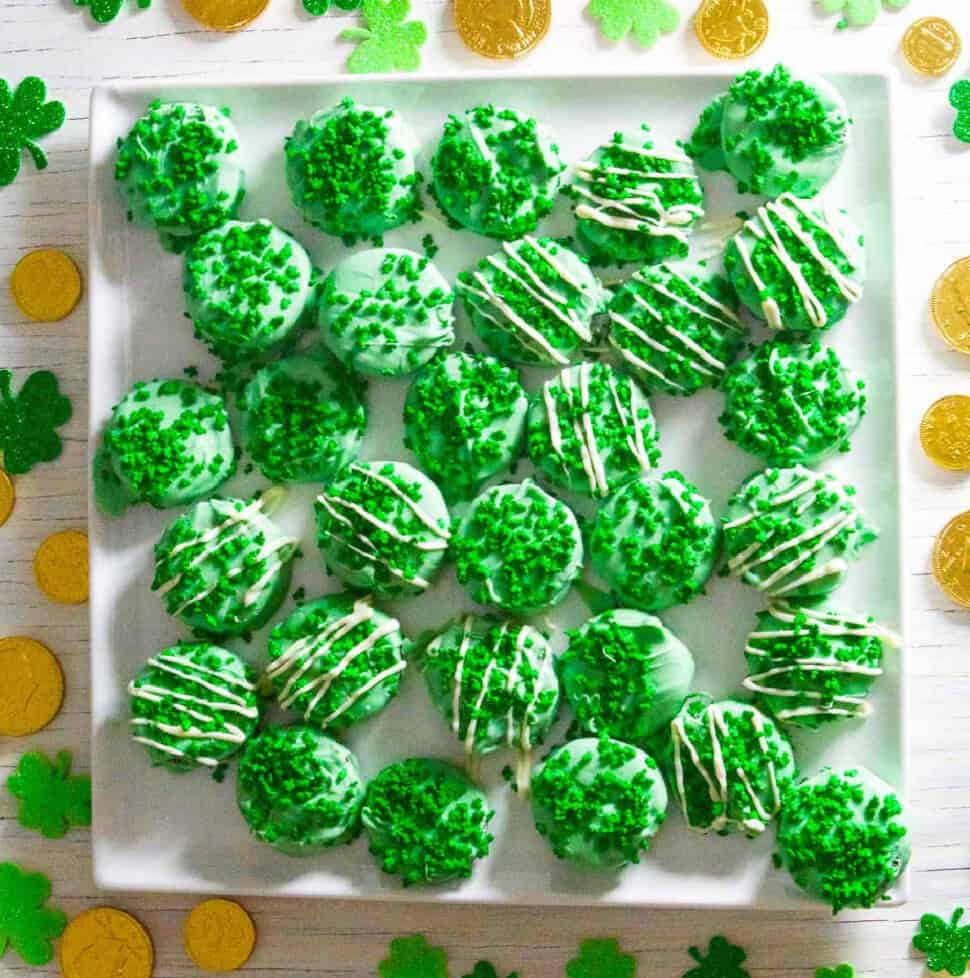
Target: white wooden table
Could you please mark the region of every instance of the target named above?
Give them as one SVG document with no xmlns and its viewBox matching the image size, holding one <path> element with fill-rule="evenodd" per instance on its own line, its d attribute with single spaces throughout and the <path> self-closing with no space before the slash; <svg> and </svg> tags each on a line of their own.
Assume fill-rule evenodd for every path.
<svg viewBox="0 0 970 978">
<path fill-rule="evenodd" d="M 970 150 L 951 139 L 947 87 L 966 69 L 967 56 L 944 81 L 919 80 L 904 64 L 897 50 L 904 28 L 919 15 L 949 16 L 970 46 L 970 7 L 965 0 L 914 0 L 903 13 L 886 13 L 868 30 L 835 33 L 834 19 L 817 16 L 811 0 L 768 0 L 773 31 L 754 63 L 765 65 L 784 59 L 818 68 L 887 68 L 898 77 L 900 268 L 906 271 L 901 291 L 904 462 L 913 484 L 907 541 L 912 637 L 908 662 L 911 679 L 911 820 L 915 842 L 913 900 L 904 907 L 831 917 L 822 909 L 791 914 L 530 910 L 249 900 L 261 937 L 245 974 L 255 976 L 372 976 L 392 937 L 420 930 L 451 951 L 454 976 L 465 974 L 479 956 L 528 978 L 559 978 L 582 937 L 615 936 L 639 959 L 641 978 L 678 978 L 691 964 L 685 949 L 719 931 L 747 947 L 752 978 L 810 976 L 816 966 L 850 960 L 862 974 L 884 978 L 919 975 L 923 962 L 909 948 L 918 917 L 927 910 L 944 914 L 970 895 L 970 613 L 957 609 L 938 591 L 928 571 L 933 535 L 951 515 L 970 506 L 970 480 L 935 470 L 921 455 L 916 435 L 922 410 L 937 396 L 970 390 L 970 360 L 948 351 L 932 330 L 925 303 L 935 277 L 951 261 L 970 252 Z M 43 143 L 52 158 L 49 170 L 38 174 L 28 160 L 14 185 L 0 192 L 0 365 L 22 371 L 51 367 L 76 406 L 62 459 L 17 479 L 18 507 L 0 534 L 0 634 L 28 634 L 46 642 L 60 657 L 68 681 L 64 709 L 47 730 L 25 741 L 0 738 L 0 778 L 5 778 L 23 749 L 74 749 L 77 769 L 85 771 L 88 758 L 88 658 L 85 609 L 54 607 L 34 588 L 31 557 L 42 538 L 57 528 L 83 527 L 85 518 L 86 314 L 82 307 L 62 324 L 27 323 L 9 298 L 6 281 L 19 256 L 38 245 L 64 248 L 85 268 L 88 97 L 91 86 L 105 79 L 253 73 L 288 78 L 339 71 L 349 48 L 335 38 L 354 16 L 338 12 L 311 21 L 293 0 L 272 0 L 269 10 L 250 28 L 233 37 L 205 33 L 182 11 L 180 0 L 155 0 L 152 10 L 138 11 L 134 1 L 110 26 L 97 27 L 68 0 L 4 0 L 0 5 L 0 76 L 14 83 L 27 74 L 40 74 L 69 109 L 65 127 Z M 586 0 L 554 0 L 554 27 L 537 52 L 511 70 L 630 67 L 641 64 L 654 70 L 713 64 L 686 27 L 646 54 L 631 44 L 607 45 L 582 10 Z M 88 832 L 75 829 L 64 840 L 47 842 L 17 826 L 12 798 L 0 793 L 0 856 L 51 875 L 57 904 L 71 915 L 113 897 L 96 893 L 91 881 Z M 197 974 L 182 950 L 180 926 L 193 897 L 143 895 L 114 898 L 145 921 L 156 942 L 158 978 Z M 413 0 L 413 14 L 425 20 L 432 35 L 423 53 L 426 70 L 489 67 L 466 51 L 455 33 L 450 0 Z M 0 963 L 0 975 L 56 973 L 56 968 L 28 969 L 10 952 Z M 688 18 L 695 0 L 675 0 Z"/>
</svg>

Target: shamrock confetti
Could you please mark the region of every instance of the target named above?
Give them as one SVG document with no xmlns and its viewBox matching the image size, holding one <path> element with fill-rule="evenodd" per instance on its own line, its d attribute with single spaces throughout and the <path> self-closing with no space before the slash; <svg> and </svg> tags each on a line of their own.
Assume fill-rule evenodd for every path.
<svg viewBox="0 0 970 978">
<path fill-rule="evenodd" d="M 66 117 L 65 105 L 58 101 L 45 102 L 47 91 L 45 83 L 39 77 L 29 76 L 21 81 L 13 93 L 6 80 L 0 79 L 0 187 L 11 184 L 20 171 L 22 151 L 28 150 L 37 169 L 42 170 L 48 166 L 47 156 L 35 141 L 54 132 L 62 126 Z"/>
<path fill-rule="evenodd" d="M 27 873 L 14 863 L 0 863 L 0 958 L 11 945 L 27 964 L 40 966 L 48 963 L 53 956 L 53 940 L 61 935 L 67 923 L 66 915 L 61 911 L 44 906 L 51 893 L 51 881 L 41 873 Z"/>
<path fill-rule="evenodd" d="M 568 978 L 635 978 L 637 966 L 635 959 L 631 956 L 621 952 L 618 943 L 615 939 L 589 939 L 580 944 L 578 956 L 567 963 L 566 971 Z"/>
<path fill-rule="evenodd" d="M 463 978 L 500 978 L 493 964 L 486 961 L 478 961 L 475 965 L 471 973 L 463 976 Z M 518 972 L 513 972 L 507 978 L 518 978 Z"/>
<path fill-rule="evenodd" d="M 52 763 L 45 755 L 35 752 L 25 754 L 21 759 L 15 772 L 7 780 L 8 791 L 19 800 L 18 820 L 23 827 L 39 831 L 45 838 L 62 838 L 71 826 L 89 826 L 91 822 L 91 782 L 89 776 L 71 776 L 71 753 L 63 751 L 57 754 L 56 763 Z"/>
<path fill-rule="evenodd" d="M 357 42 L 357 46 L 347 63 L 348 70 L 354 73 L 367 73 L 401 71 L 415 71 L 420 65 L 420 48 L 427 40 L 427 29 L 424 23 L 417 21 L 406 21 L 410 8 L 410 0 L 363 0 L 362 14 L 367 26 L 346 29 L 339 35 L 342 40 Z"/>
<path fill-rule="evenodd" d="M 409 937 L 397 938 L 390 943 L 390 955 L 379 964 L 378 971 L 380 978 L 448 978 L 448 963 L 447 954 L 443 948 L 429 945 L 425 936 L 416 934 Z"/>
<path fill-rule="evenodd" d="M 55 429 L 69 421 L 72 414 L 71 401 L 59 392 L 57 377 L 48 370 L 36 371 L 27 378 L 17 395 L 13 395 L 11 389 L 11 370 L 0 370 L 0 449 L 3 453 L 4 468 L 12 475 L 27 473 L 36 463 L 54 460 L 62 453 L 62 442 Z"/>
<path fill-rule="evenodd" d="M 843 963 L 834 968 L 821 967 L 816 970 L 815 974 L 815 978 L 855 978 L 854 968 L 851 965 Z"/>
<path fill-rule="evenodd" d="M 644 48 L 651 48 L 663 33 L 670 33 L 678 28 L 680 21 L 679 11 L 667 0 L 590 0 L 586 9 L 590 16 L 599 20 L 601 33 L 611 41 L 620 41 L 632 32 L 634 38 Z"/>
<path fill-rule="evenodd" d="M 920 918 L 919 929 L 913 940 L 913 946 L 927 955 L 926 968 L 933 972 L 945 972 L 957 978 L 965 974 L 970 957 L 970 926 L 960 926 L 960 921 L 965 909 L 958 907 L 953 912 L 948 923 L 935 914 L 925 914 Z"/>
<path fill-rule="evenodd" d="M 73 0 L 76 7 L 89 7 L 93 19 L 100 24 L 105 24 L 115 19 L 124 4 L 124 0 Z M 151 0 L 137 0 L 137 6 L 141 9 L 148 9 L 151 5 Z"/>
<path fill-rule="evenodd" d="M 302 0 L 302 6 L 307 13 L 313 16 L 321 16 L 327 13 L 333 3 L 342 10 L 351 10 L 358 9 L 361 5 L 362 0 Z"/>
<path fill-rule="evenodd" d="M 970 143 L 970 80 L 965 79 L 955 83 L 950 90 L 949 99 L 951 106 L 958 111 L 953 126 L 953 135 L 959 140 L 965 143 Z"/>
<path fill-rule="evenodd" d="M 702 954 L 698 947 L 689 948 L 689 955 L 698 963 L 698 967 L 693 968 L 685 974 L 683 978 L 750 978 L 749 974 L 742 966 L 747 956 L 743 949 L 730 943 L 725 937 L 718 935 L 710 939 L 706 955 Z"/>
<path fill-rule="evenodd" d="M 863 27 L 872 24 L 880 12 L 880 0 L 817 0 L 822 10 L 828 13 L 843 12 L 843 17 L 837 23 L 837 29 L 844 29 L 848 27 Z M 882 5 L 890 9 L 902 9 L 908 5 L 909 0 L 882 0 Z"/>
</svg>

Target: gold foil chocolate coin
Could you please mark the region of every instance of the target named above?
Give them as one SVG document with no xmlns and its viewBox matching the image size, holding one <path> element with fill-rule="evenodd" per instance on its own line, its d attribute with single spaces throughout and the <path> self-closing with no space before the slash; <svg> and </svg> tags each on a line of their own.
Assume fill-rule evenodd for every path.
<svg viewBox="0 0 970 978">
<path fill-rule="evenodd" d="M 56 658 L 48 648 L 35 640 L 19 635 L 0 639 L 0 736 L 24 736 L 41 730 L 57 715 L 63 699 L 64 683 L 62 670 Z"/>
<path fill-rule="evenodd" d="M 102 906 L 82 912 L 69 923 L 58 945 L 58 961 L 63 978 L 151 978 L 154 965 L 154 953 L 151 938 L 141 923 L 128 913 L 115 908 Z"/>
<path fill-rule="evenodd" d="M 933 574 L 942 590 L 955 602 L 965 607 L 970 607 L 970 511 L 966 511 L 951 519 L 939 534 L 935 542 L 932 557 L 932 566 Z"/>
<path fill-rule="evenodd" d="M 961 40 L 952 24 L 942 17 L 926 17 L 916 21 L 907 29 L 902 41 L 902 50 L 905 58 L 912 68 L 922 74 L 935 77 L 943 75 L 951 69 L 959 58 L 962 48 Z"/>
<path fill-rule="evenodd" d="M 35 577 L 38 586 L 52 601 L 63 604 L 80 604 L 88 601 L 89 579 L 88 539 L 84 533 L 75 530 L 57 531 L 42 542 L 35 555 L 33 564 Z"/>
<path fill-rule="evenodd" d="M 82 286 L 80 274 L 73 260 L 64 252 L 54 249 L 41 249 L 29 253 L 19 260 L 12 273 L 10 285 L 11 293 L 19 309 L 30 319 L 41 322 L 52 322 L 62 320 L 73 311 L 81 296 Z"/>
<path fill-rule="evenodd" d="M 186 952 L 198 967 L 206 971 L 223 973 L 239 969 L 247 962 L 255 946 L 256 932 L 252 919 L 246 910 L 236 902 L 223 899 L 208 899 L 196 905 L 187 917 L 184 928 L 184 941 Z"/>
<path fill-rule="evenodd" d="M 545 37 L 551 22 L 551 0 L 455 0 L 455 18 L 459 34 L 468 48 L 481 56 L 494 59 L 511 59 L 529 52 Z"/>
<path fill-rule="evenodd" d="M 920 441 L 924 452 L 931 461 L 943 468 L 956 471 L 970 471 L 970 395 L 949 395 L 934 402 L 926 411 L 920 425 Z"/>
<path fill-rule="evenodd" d="M 704 0 L 694 17 L 694 29 L 699 41 L 710 54 L 723 59 L 738 59 L 747 57 L 759 49 L 767 37 L 770 23 L 767 9 L 763 0 Z"/>
<path fill-rule="evenodd" d="M 268 4 L 268 0 L 183 0 L 183 6 L 188 13 L 208 29 L 223 32 L 231 32 L 243 28 L 263 13 Z"/>
<path fill-rule="evenodd" d="M 0 469 L 0 526 L 6 523 L 13 510 L 16 497 L 13 483 L 9 476 L 4 470 Z"/>
<path fill-rule="evenodd" d="M 932 293 L 930 305 L 932 318 L 942 337 L 954 349 L 960 352 L 970 354 L 970 257 L 965 257 L 951 264 L 936 282 Z"/>
</svg>

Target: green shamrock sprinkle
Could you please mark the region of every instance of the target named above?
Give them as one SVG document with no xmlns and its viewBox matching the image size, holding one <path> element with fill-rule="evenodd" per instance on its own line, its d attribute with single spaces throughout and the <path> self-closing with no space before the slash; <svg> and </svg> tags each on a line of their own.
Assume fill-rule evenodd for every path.
<svg viewBox="0 0 970 978">
<path fill-rule="evenodd" d="M 960 921 L 965 909 L 958 907 L 953 910 L 949 923 L 935 914 L 925 914 L 920 918 L 919 929 L 912 942 L 914 947 L 927 955 L 926 968 L 933 972 L 945 972 L 957 978 L 964 975 L 970 962 L 970 926 L 960 926 Z"/>
<path fill-rule="evenodd" d="M 854 968 L 850 964 L 843 963 L 834 968 L 822 967 L 817 969 L 815 973 L 815 978 L 855 978 Z"/>
<path fill-rule="evenodd" d="M 864 27 L 873 23 L 880 10 L 880 0 L 816 0 L 823 11 L 827 13 L 841 12 L 843 16 L 836 26 L 839 30 L 849 27 Z M 889 9 L 899 10 L 908 5 L 909 0 L 882 0 L 882 5 Z"/>
<path fill-rule="evenodd" d="M 13 92 L 5 80 L 0 78 L 0 186 L 10 185 L 18 174 L 20 169 L 22 150 L 28 150 L 38 170 L 44 170 L 48 164 L 47 156 L 35 141 L 54 132 L 62 126 L 66 117 L 65 107 L 59 100 L 45 101 L 47 92 L 45 83 L 39 77 L 29 76 L 22 80 Z"/>
<path fill-rule="evenodd" d="M 427 27 L 422 21 L 405 21 L 410 11 L 410 0 L 362 0 L 362 16 L 367 26 L 346 29 L 339 36 L 341 40 L 357 42 L 357 47 L 347 61 L 348 70 L 353 73 L 370 73 L 400 71 L 416 71 L 420 65 L 420 49 L 427 39 Z"/>
<path fill-rule="evenodd" d="M 91 822 L 91 782 L 89 776 L 71 776 L 71 754 L 66 751 L 58 752 L 55 763 L 40 752 L 29 752 L 21 758 L 15 771 L 7 780 L 8 791 L 19 800 L 18 821 L 23 827 L 35 830 L 45 837 L 53 839 L 63 837 L 71 826 L 89 826 Z"/>
<path fill-rule="evenodd" d="M 743 949 L 730 943 L 724 936 L 716 935 L 710 939 L 706 955 L 696 946 L 689 948 L 689 954 L 699 965 L 687 972 L 683 978 L 750 978 L 749 974 L 742 966 L 747 956 Z"/>
<path fill-rule="evenodd" d="M 478 961 L 475 965 L 471 973 L 463 976 L 463 978 L 502 978 L 497 972 L 495 967 L 491 962 L 483 961 Z M 518 972 L 512 972 L 507 978 L 518 978 Z"/>
<path fill-rule="evenodd" d="M 27 873 L 13 862 L 0 863 L 0 958 L 12 946 L 26 964 L 39 966 L 47 964 L 53 958 L 53 940 L 61 935 L 67 923 L 67 917 L 62 911 L 44 907 L 51 893 L 50 879 L 41 873 Z"/>
<path fill-rule="evenodd" d="M 618 943 L 615 939 L 589 939 L 582 942 L 579 947 L 579 955 L 567 963 L 566 971 L 568 978 L 635 978 L 637 967 L 635 959 L 631 956 L 621 952 Z"/>
<path fill-rule="evenodd" d="M 36 371 L 27 378 L 17 395 L 13 395 L 11 389 L 11 370 L 0 370 L 0 446 L 6 471 L 11 474 L 27 473 L 36 463 L 55 460 L 62 452 L 62 442 L 55 429 L 70 420 L 72 413 L 71 401 L 59 391 L 57 378 L 49 370 Z"/>
<path fill-rule="evenodd" d="M 403 937 L 391 940 L 389 956 L 379 963 L 378 972 L 380 978 L 449 978 L 447 953 L 443 948 L 429 945 L 425 936 L 416 934 L 408 937 Z"/>
<path fill-rule="evenodd" d="M 586 10 L 589 15 L 599 20 L 601 33 L 611 41 L 622 41 L 631 31 L 635 40 L 644 48 L 651 48 L 663 33 L 669 33 L 677 29 L 680 23 L 680 12 L 667 0 L 589 0 Z"/>
<path fill-rule="evenodd" d="M 958 111 L 952 128 L 953 134 L 957 139 L 965 143 L 970 143 L 970 80 L 964 79 L 955 83 L 950 90 L 949 99 L 951 106 Z"/>
<path fill-rule="evenodd" d="M 351 10 L 358 9 L 361 5 L 362 0 L 302 0 L 302 5 L 306 13 L 312 16 L 321 16 L 327 13 L 333 3 L 339 8 L 345 10 Z"/>
<path fill-rule="evenodd" d="M 93 19 L 100 24 L 108 23 L 117 17 L 124 3 L 124 0 L 73 0 L 76 7 L 89 7 Z M 151 0 L 137 0 L 137 6 L 141 9 L 148 9 L 151 5 Z"/>
</svg>

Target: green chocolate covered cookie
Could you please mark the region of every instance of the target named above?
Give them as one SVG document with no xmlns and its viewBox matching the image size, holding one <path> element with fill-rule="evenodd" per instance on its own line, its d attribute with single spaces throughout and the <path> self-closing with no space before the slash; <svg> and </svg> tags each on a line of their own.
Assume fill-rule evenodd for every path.
<svg viewBox="0 0 970 978">
<path fill-rule="evenodd" d="M 722 129 L 725 103 L 727 99 L 727 93 L 718 96 L 703 109 L 696 126 L 685 149 L 687 153 L 694 161 L 699 168 L 709 171 L 727 170 L 727 168 L 722 142 Z"/>
</svg>

